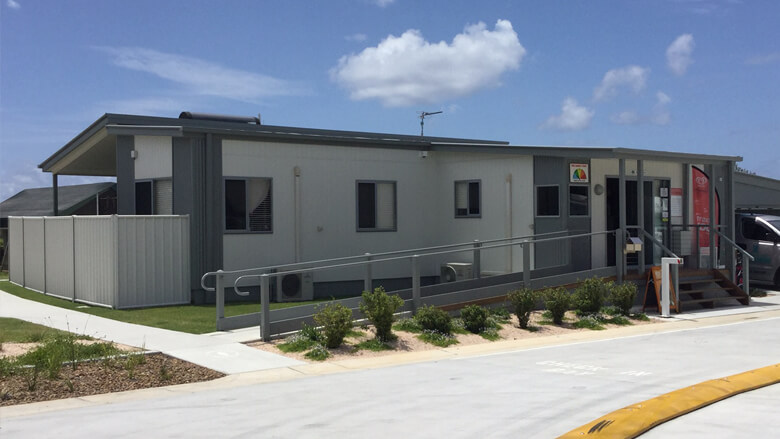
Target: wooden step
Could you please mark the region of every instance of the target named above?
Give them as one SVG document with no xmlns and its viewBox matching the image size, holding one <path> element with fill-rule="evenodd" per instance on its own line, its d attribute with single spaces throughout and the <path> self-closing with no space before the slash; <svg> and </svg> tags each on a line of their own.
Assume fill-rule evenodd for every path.
<svg viewBox="0 0 780 439">
<path fill-rule="evenodd" d="M 728 296 L 722 296 L 718 297 L 704 298 L 699 299 L 685 300 L 680 301 L 681 304 L 696 303 L 712 302 L 719 301 L 733 300 L 738 301 L 739 299 L 738 297 Z"/>
<path fill-rule="evenodd" d="M 680 289 L 680 294 L 688 294 L 708 292 L 718 291 L 722 291 L 731 290 L 736 291 L 736 287 L 726 286 L 718 286 L 716 287 L 701 288 L 689 289 Z"/>
</svg>

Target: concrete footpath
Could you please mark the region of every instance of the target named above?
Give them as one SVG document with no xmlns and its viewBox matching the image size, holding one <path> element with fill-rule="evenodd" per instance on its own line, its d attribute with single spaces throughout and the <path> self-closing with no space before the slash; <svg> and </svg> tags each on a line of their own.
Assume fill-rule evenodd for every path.
<svg viewBox="0 0 780 439">
<path fill-rule="evenodd" d="M 239 342 L 251 337 L 259 339 L 259 330 L 212 334 L 197 335 L 127 323 L 23 299 L 0 290 L 0 317 L 11 317 L 54 328 L 159 352 L 214 370 L 227 374 L 232 374 L 295 366 L 305 364 L 299 361 L 246 346 Z"/>
</svg>

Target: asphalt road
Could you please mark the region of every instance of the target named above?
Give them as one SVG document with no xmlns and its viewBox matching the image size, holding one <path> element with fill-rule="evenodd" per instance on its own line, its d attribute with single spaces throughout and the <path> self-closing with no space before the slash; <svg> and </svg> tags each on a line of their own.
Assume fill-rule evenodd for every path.
<svg viewBox="0 0 780 439">
<path fill-rule="evenodd" d="M 780 362 L 780 317 L 729 325 L 553 347 L 304 378 L 291 381 L 215 390 L 74 409 L 0 420 L 0 438 L 64 438 L 245 437 L 314 438 L 481 437 L 544 438 L 555 437 L 621 407 L 706 380 L 726 376 Z M 711 437 L 742 436 L 739 423 L 753 423 L 750 437 L 770 436 L 778 431 L 778 421 L 758 421 L 740 416 L 746 410 L 733 398 L 728 422 L 714 422 L 707 417 L 693 425 Z M 780 407 L 780 400 L 775 397 L 761 400 L 774 414 Z M 675 428 L 662 437 L 676 436 Z M 690 431 L 690 424 L 679 431 Z"/>
</svg>

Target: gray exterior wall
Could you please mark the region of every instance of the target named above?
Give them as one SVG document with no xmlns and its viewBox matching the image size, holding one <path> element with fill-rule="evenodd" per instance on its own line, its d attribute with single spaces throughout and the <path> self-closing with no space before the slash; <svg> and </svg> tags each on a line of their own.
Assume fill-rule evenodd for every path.
<svg viewBox="0 0 780 439">
<path fill-rule="evenodd" d="M 134 150 L 134 136 L 117 136 L 116 141 L 116 166 L 117 188 L 117 214 L 124 215 L 130 215 L 135 214 L 135 165 L 130 153 Z"/>
</svg>

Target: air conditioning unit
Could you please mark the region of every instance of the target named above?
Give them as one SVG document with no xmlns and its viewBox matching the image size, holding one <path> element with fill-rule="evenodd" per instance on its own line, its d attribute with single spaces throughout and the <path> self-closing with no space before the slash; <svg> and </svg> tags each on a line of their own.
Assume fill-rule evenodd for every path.
<svg viewBox="0 0 780 439">
<path fill-rule="evenodd" d="M 276 302 L 303 301 L 313 300 L 313 275 L 309 272 L 288 274 L 276 279 Z"/>
<path fill-rule="evenodd" d="M 472 263 L 449 262 L 449 263 L 442 264 L 440 273 L 441 283 L 452 282 L 473 279 Z"/>
</svg>

